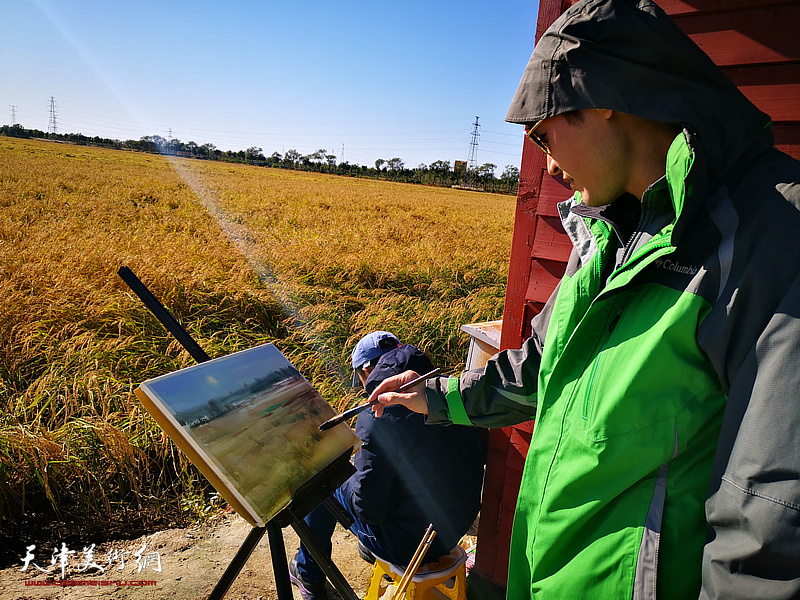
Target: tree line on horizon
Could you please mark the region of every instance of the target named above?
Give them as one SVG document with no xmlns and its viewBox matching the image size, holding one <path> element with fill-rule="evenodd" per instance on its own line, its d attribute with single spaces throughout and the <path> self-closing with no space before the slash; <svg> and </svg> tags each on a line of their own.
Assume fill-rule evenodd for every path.
<svg viewBox="0 0 800 600">
<path fill-rule="evenodd" d="M 144 136 L 138 140 L 127 140 L 123 141 L 97 136 L 92 137 L 77 133 L 53 134 L 16 125 L 0 125 L 0 135 L 11 137 L 34 139 L 43 139 L 122 150 L 137 151 L 172 156 L 248 164 L 257 166 L 319 172 L 342 175 L 446 187 L 460 187 L 498 193 L 516 194 L 519 177 L 519 168 L 513 165 L 506 165 L 500 177 L 495 176 L 497 165 L 489 163 L 473 168 L 468 168 L 466 162 L 438 160 L 428 165 L 422 164 L 409 169 L 401 158 L 377 159 L 373 167 L 336 161 L 336 157 L 323 148 L 305 156 L 295 149 L 289 149 L 282 155 L 278 151 L 266 157 L 262 149 L 254 146 L 240 151 L 221 150 L 211 143 L 199 144 L 193 141 L 183 142 L 177 138 L 167 139 L 158 135 Z"/>
</svg>

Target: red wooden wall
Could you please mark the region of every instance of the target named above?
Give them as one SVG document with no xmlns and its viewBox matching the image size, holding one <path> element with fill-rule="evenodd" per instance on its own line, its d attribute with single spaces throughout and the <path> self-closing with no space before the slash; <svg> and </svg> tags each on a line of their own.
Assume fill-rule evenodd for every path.
<svg viewBox="0 0 800 600">
<path fill-rule="evenodd" d="M 675 21 L 726 73 L 749 99 L 772 118 L 777 147 L 800 160 L 800 21 L 800 2 L 775 0 L 655 0 Z M 556 204 L 572 195 L 567 187 L 547 174 L 543 153 L 530 144 L 524 143 L 501 341 L 501 348 L 518 348 L 530 333 L 530 320 L 541 308 L 555 288 L 563 272 L 571 247 L 557 217 Z M 508 572 L 508 552 L 513 516 L 524 462 L 533 429 L 533 422 L 522 426 L 492 430 L 474 572 L 498 586 L 505 586 Z M 559 15 L 578 0 L 540 0 L 536 40 Z"/>
</svg>

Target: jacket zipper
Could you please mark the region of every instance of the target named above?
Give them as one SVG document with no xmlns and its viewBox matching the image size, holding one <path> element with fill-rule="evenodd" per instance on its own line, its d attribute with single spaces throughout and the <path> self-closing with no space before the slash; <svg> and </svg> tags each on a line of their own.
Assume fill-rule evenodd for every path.
<svg viewBox="0 0 800 600">
<path fill-rule="evenodd" d="M 591 393 L 596 373 L 599 371 L 599 365 L 603 355 L 609 344 L 611 335 L 618 324 L 625 305 L 621 305 L 616 314 L 609 323 L 607 334 L 597 358 L 593 363 L 589 381 L 583 402 L 582 417 L 585 421 L 588 421 L 591 407 Z M 657 251 L 662 248 L 668 248 L 670 244 L 669 240 L 654 243 L 648 242 L 642 249 L 647 248 L 647 253 Z M 609 279 L 625 269 L 634 268 L 632 263 L 625 263 L 625 261 L 632 257 L 633 252 L 630 257 L 626 257 L 622 262 L 622 266 L 616 268 Z M 598 293 L 592 304 L 596 303 L 602 298 L 608 287 Z M 569 339 L 574 335 L 574 330 Z"/>
<path fill-rule="evenodd" d="M 608 346 L 611 336 L 619 321 L 625 305 L 621 305 L 616 314 L 609 323 L 608 332 L 602 347 L 593 365 L 584 399 L 582 413 L 582 417 L 584 421 L 588 421 L 591 407 L 591 398 L 594 380 L 604 353 Z"/>
<path fill-rule="evenodd" d="M 642 211 L 640 215 L 636 226 L 631 233 L 627 241 L 624 245 L 624 250 L 609 279 L 615 275 L 621 270 L 626 267 L 627 263 L 634 257 L 636 245 L 635 242 L 642 236 L 644 228 L 652 219 L 651 211 L 645 210 L 646 204 L 642 200 Z M 669 246 L 669 243 L 661 243 L 653 246 L 653 250 L 663 246 Z M 646 243 L 643 248 L 647 246 Z"/>
<path fill-rule="evenodd" d="M 615 265 L 615 272 L 623 266 L 631 257 L 633 253 L 631 249 L 635 247 L 634 242 L 639 236 L 640 238 L 645 216 L 643 209 L 636 226 L 631 233 L 627 241 L 624 245 L 624 250 L 619 262 Z"/>
</svg>

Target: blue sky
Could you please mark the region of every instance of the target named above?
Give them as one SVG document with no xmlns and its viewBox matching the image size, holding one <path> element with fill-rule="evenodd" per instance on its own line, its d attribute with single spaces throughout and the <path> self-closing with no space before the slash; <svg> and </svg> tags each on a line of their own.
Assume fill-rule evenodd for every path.
<svg viewBox="0 0 800 600">
<path fill-rule="evenodd" d="M 184 418 L 213 399 L 217 399 L 234 392 L 275 370 L 292 365 L 273 344 L 263 344 L 245 351 L 227 355 L 219 360 L 206 362 L 202 366 L 194 365 L 149 381 L 148 385 L 180 416 Z"/>
<path fill-rule="evenodd" d="M 4 23 L 0 49 L 0 125 L 15 122 L 27 128 L 48 129 L 51 97 L 55 98 L 57 131 L 131 140 L 155 134 L 236 151 L 258 145 L 267 155 L 293 148 L 306 155 L 322 148 L 351 163 L 373 165 L 376 159 L 402 158 L 408 168 L 438 160 L 467 160 L 473 122 L 480 117 L 477 164 L 519 165 L 522 145 L 521 126 L 504 123 L 504 116 L 533 47 L 538 1 L 477 2 L 473 1 L 335 2 L 209 2 L 159 1 L 115 2 L 104 1 L 0 0 L 0 21 Z"/>
</svg>

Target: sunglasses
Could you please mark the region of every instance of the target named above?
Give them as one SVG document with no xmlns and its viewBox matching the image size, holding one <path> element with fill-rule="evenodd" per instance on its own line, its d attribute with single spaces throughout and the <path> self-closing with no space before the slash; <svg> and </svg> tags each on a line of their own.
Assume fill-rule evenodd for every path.
<svg viewBox="0 0 800 600">
<path fill-rule="evenodd" d="M 541 120 L 536 123 L 529 129 L 525 130 L 525 136 L 541 150 L 546 154 L 550 156 L 550 151 L 548 143 L 535 133 L 535 129 L 541 124 L 543 120 Z"/>
</svg>

